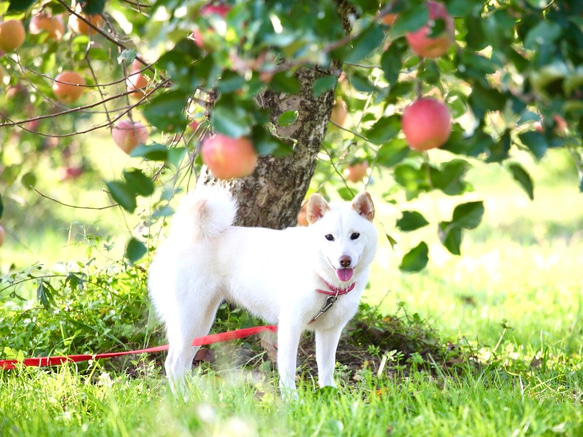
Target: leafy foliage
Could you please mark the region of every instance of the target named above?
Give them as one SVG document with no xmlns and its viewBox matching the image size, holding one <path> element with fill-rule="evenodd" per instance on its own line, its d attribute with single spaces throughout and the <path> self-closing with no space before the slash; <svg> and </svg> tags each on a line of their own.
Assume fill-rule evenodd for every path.
<svg viewBox="0 0 583 437">
<path fill-rule="evenodd" d="M 577 165 L 583 187 L 582 122 L 583 70 L 583 5 L 577 0 L 542 2 L 511 0 L 500 2 L 444 0 L 447 9 L 455 19 L 455 44 L 438 59 L 421 59 L 410 51 L 404 35 L 426 24 L 428 15 L 424 0 L 379 2 L 352 0 L 352 9 L 344 22 L 337 2 L 224 0 L 225 15 L 209 12 L 206 0 L 125 3 L 117 0 L 81 2 L 81 9 L 64 0 L 37 2 L 26 0 L 0 3 L 4 18 L 21 20 L 27 25 L 39 12 L 61 16 L 66 20 L 81 13 L 100 14 L 105 20 L 86 35 L 68 29 L 61 39 L 51 39 L 46 33 L 30 34 L 21 48 L 0 58 L 5 94 L 0 117 L 0 133 L 7 138 L 0 150 L 0 179 L 4 198 L 42 184 L 37 172 L 43 162 L 92 170 L 84 157 L 86 146 L 82 134 L 110 128 L 119 118 L 143 119 L 157 139 L 132 151 L 135 163 L 118 178 L 104 182 L 113 199 L 130 214 L 138 211 L 139 198 L 160 195 L 147 222 L 154 223 L 181 182 L 200 171 L 199 143 L 211 130 L 232 136 L 250 136 L 260 155 L 284 156 L 294 152 L 292 144 L 274 135 L 278 127 L 293 127 L 299 118 L 295 110 L 282 113 L 276 122 L 257 104 L 265 91 L 293 94 L 300 90 L 296 73 L 302 68 L 319 68 L 329 71 L 314 83 L 314 95 L 334 88 L 337 99 L 346 102 L 350 116 L 344 124 L 328 130 L 322 158 L 313 179 L 312 190 L 334 191 L 348 199 L 359 186 L 343 178 L 341 170 L 357 160 L 371 164 L 365 186 L 374 183 L 377 176 L 392 176 L 398 185 L 385 190 L 384 199 L 397 204 L 435 192 L 456 198 L 461 207 L 450 222 L 443 221 L 436 227 L 442 242 L 451 253 L 460 253 L 462 230 L 472 229 L 456 219 L 466 201 L 462 196 L 473 189 L 464 179 L 475 158 L 491 163 L 503 163 L 531 199 L 536 190 L 526 169 L 514 161 L 515 150 L 523 150 L 540 161 L 551 148 L 567 149 Z M 454 117 L 453 133 L 442 151 L 425 154 L 409 150 L 401 133 L 401 114 L 405 106 L 419 95 L 432 95 L 445 101 Z M 56 102 L 51 89 L 55 75 L 66 68 L 81 72 L 87 82 L 85 96 L 68 107 Z M 427 263 L 423 244 L 406 253 L 402 266 L 405 271 L 416 271 Z M 126 79 L 137 70 L 147 78 L 148 86 L 138 97 L 126 89 Z M 127 256 L 134 262 L 145 248 L 135 235 L 129 242 Z M 392 26 L 382 23 L 379 16 L 390 12 L 399 16 Z M 398 226 L 410 233 L 415 227 L 408 216 Z M 443 29 L 444 20 L 436 20 L 433 35 Z M 342 75 L 335 71 L 332 65 L 342 65 Z M 346 20 L 352 25 L 347 35 Z"/>
<path fill-rule="evenodd" d="M 146 271 L 139 266 L 118 265 L 103 269 L 79 266 L 79 271 L 48 275 L 39 274 L 40 266 L 22 274 L 13 274 L 2 282 L 0 320 L 0 335 L 10 339 L 9 346 L 5 345 L 2 355 L 8 358 L 70 354 L 93 353 L 114 350 L 126 350 L 141 347 L 156 341 L 163 342 L 161 331 L 151 329 L 148 318 L 149 306 L 145 285 Z M 32 288 L 36 290 L 36 302 L 27 298 Z"/>
</svg>

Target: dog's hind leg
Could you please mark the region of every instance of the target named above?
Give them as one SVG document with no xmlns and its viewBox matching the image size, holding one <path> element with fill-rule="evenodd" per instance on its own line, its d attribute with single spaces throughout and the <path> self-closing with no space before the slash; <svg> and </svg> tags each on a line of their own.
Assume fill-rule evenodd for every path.
<svg viewBox="0 0 583 437">
<path fill-rule="evenodd" d="M 328 330 L 316 330 L 315 336 L 316 344 L 316 358 L 318 370 L 318 378 L 320 387 L 330 386 L 335 387 L 334 377 L 334 369 L 336 357 L 336 352 L 342 329 L 342 327 Z"/>
<path fill-rule="evenodd" d="M 170 381 L 173 392 L 183 389 L 183 385 L 184 379 L 191 369 L 194 357 L 201 346 L 192 346 L 192 343 L 195 338 L 207 335 L 213 323 L 218 308 L 222 299 L 216 298 L 213 300 L 205 303 L 197 301 L 196 305 L 185 305 L 178 309 L 179 314 L 174 318 L 167 321 L 167 335 L 169 343 L 169 351 L 165 364 L 166 374 Z M 188 314 L 187 310 L 193 310 Z"/>
</svg>

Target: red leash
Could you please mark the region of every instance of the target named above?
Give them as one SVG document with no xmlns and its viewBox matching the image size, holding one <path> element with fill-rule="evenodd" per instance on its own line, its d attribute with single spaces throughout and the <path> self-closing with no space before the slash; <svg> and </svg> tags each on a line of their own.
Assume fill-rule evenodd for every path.
<svg viewBox="0 0 583 437">
<path fill-rule="evenodd" d="M 19 362 L 26 366 L 38 367 L 42 367 L 62 364 L 66 362 L 83 362 L 91 360 L 109 358 L 127 355 L 159 352 L 168 350 L 168 345 L 164 345 L 145 349 L 128 351 L 96 354 L 90 354 L 29 358 L 20 361 L 15 359 L 9 360 L 0 360 L 0 369 L 8 370 L 16 368 Z M 242 329 L 195 338 L 192 344 L 194 346 L 200 346 L 240 339 L 266 331 L 277 332 L 277 326 L 262 326 Z"/>
</svg>

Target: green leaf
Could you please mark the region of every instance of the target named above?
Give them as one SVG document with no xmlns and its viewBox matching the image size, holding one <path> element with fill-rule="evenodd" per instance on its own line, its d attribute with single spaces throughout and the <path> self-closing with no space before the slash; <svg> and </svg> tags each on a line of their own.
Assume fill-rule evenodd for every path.
<svg viewBox="0 0 583 437">
<path fill-rule="evenodd" d="M 383 42 L 385 35 L 383 28 L 377 22 L 373 22 L 371 26 L 370 26 L 362 32 L 354 39 L 350 42 L 351 48 L 347 55 L 344 57 L 344 61 L 350 63 L 356 63 L 367 57 Z"/>
<path fill-rule="evenodd" d="M 41 279 L 38 284 L 36 292 L 37 292 L 37 298 L 41 303 L 45 309 L 49 309 L 56 304 L 55 303 L 54 294 L 56 290 L 52 286 L 49 281 Z"/>
<path fill-rule="evenodd" d="M 176 147 L 168 150 L 168 154 L 167 163 L 170 165 L 175 166 L 173 167 L 178 168 L 180 163 L 184 157 L 186 153 L 186 148 L 184 147 Z"/>
<path fill-rule="evenodd" d="M 404 139 L 396 139 L 382 145 L 377 154 L 376 158 L 376 162 L 380 165 L 384 167 L 391 168 L 398 164 L 406 158 L 410 154 L 410 149 Z"/>
<path fill-rule="evenodd" d="M 420 193 L 428 191 L 430 187 L 425 168 L 418 168 L 407 162 L 400 164 L 394 168 L 394 178 L 397 183 L 405 188 L 406 192 L 407 200 L 415 199 Z"/>
<path fill-rule="evenodd" d="M 529 174 L 520 164 L 516 163 L 511 163 L 508 167 L 512 174 L 513 178 L 517 181 L 527 194 L 530 200 L 534 200 L 534 187 L 533 182 Z"/>
<path fill-rule="evenodd" d="M 247 135 L 251 132 L 250 121 L 247 112 L 242 108 L 237 106 L 221 104 L 217 104 L 211 114 L 210 122 L 215 132 L 224 134 L 233 138 L 238 138 Z"/>
<path fill-rule="evenodd" d="M 263 126 L 254 126 L 252 132 L 251 139 L 256 151 L 260 156 L 271 155 L 278 157 L 286 156 L 293 152 L 293 148 L 278 138 L 274 136 Z"/>
<path fill-rule="evenodd" d="M 429 20 L 429 11 L 425 4 L 419 4 L 414 7 L 406 9 L 399 13 L 399 17 L 391 28 L 391 34 L 394 36 L 402 35 L 406 32 L 413 32 L 418 30 L 426 24 Z"/>
<path fill-rule="evenodd" d="M 460 255 L 461 253 L 462 232 L 462 228 L 456 226 L 452 226 L 452 222 L 441 222 L 439 225 L 439 234 L 440 240 L 444 246 L 448 249 L 449 252 L 455 255 Z"/>
<path fill-rule="evenodd" d="M 87 14 L 99 14 L 103 12 L 105 7 L 106 1 L 107 0 L 85 0 L 80 2 L 82 6 L 82 11 Z"/>
<path fill-rule="evenodd" d="M 510 149 L 512 144 L 512 141 L 509 128 L 507 129 L 502 136 L 496 143 L 492 142 L 489 146 L 489 155 L 486 161 L 489 162 L 500 162 L 508 158 Z M 486 136 L 481 138 L 486 142 L 482 143 L 485 144 L 488 142 L 488 138 Z"/>
<path fill-rule="evenodd" d="M 10 1 L 9 6 L 7 11 L 9 12 L 13 12 L 24 11 L 26 10 L 36 2 L 36 0 L 14 0 Z"/>
<path fill-rule="evenodd" d="M 446 0 L 447 9 L 448 13 L 453 17 L 479 17 L 483 4 L 482 0 Z M 468 23 L 468 28 L 470 25 Z"/>
<path fill-rule="evenodd" d="M 81 290 L 86 281 L 83 274 L 78 273 L 69 272 L 66 278 L 65 283 L 69 285 L 70 288 L 75 291 L 77 290 Z"/>
<path fill-rule="evenodd" d="M 132 265 L 133 264 L 143 257 L 147 252 L 147 248 L 145 244 L 132 237 L 129 241 L 126 247 L 125 255 Z"/>
<path fill-rule="evenodd" d="M 158 95 L 153 98 L 148 104 L 143 106 L 143 113 L 148 122 L 160 130 L 170 132 L 177 132 L 183 129 L 187 121 L 185 115 L 185 108 L 188 96 L 182 90 L 175 90 Z"/>
<path fill-rule="evenodd" d="M 174 211 L 170 206 L 166 205 L 156 209 L 152 214 L 152 219 L 156 219 L 164 217 L 169 217 L 173 215 Z"/>
<path fill-rule="evenodd" d="M 389 243 L 393 249 L 397 246 L 398 242 L 393 237 L 386 233 L 385 232 L 385 237 L 386 237 Z"/>
<path fill-rule="evenodd" d="M 418 76 L 421 81 L 431 85 L 434 85 L 438 83 L 440 78 L 440 72 L 436 62 L 432 60 L 426 60 L 423 67 L 418 73 Z"/>
<path fill-rule="evenodd" d="M 28 189 L 32 189 L 36 184 L 37 183 L 37 179 L 36 175 L 32 172 L 27 172 L 27 173 L 23 175 L 21 179 L 22 185 Z"/>
<path fill-rule="evenodd" d="M 469 103 L 475 115 L 479 119 L 483 119 L 485 116 L 487 111 L 495 111 L 504 109 L 506 102 L 506 96 L 499 91 L 489 87 L 484 86 L 476 82 L 472 87 L 472 92 L 469 98 Z"/>
<path fill-rule="evenodd" d="M 482 23 L 484 18 L 478 16 L 478 17 L 471 16 L 471 17 L 466 18 L 468 32 L 466 38 L 467 43 L 469 48 L 475 51 L 479 51 L 483 49 L 488 46 L 488 39 L 485 34 Z"/>
<path fill-rule="evenodd" d="M 338 80 L 337 76 L 329 75 L 320 78 L 315 81 L 313 85 L 313 93 L 315 97 L 319 96 L 323 93 L 327 91 L 333 90 L 336 86 Z"/>
<path fill-rule="evenodd" d="M 402 56 L 405 51 L 406 45 L 402 43 L 402 39 L 399 39 L 392 42 L 388 48 L 384 52 L 381 58 L 380 64 L 386 80 L 389 84 L 393 84 L 397 82 L 402 68 Z"/>
<path fill-rule="evenodd" d="M 124 170 L 123 175 L 127 182 L 127 186 L 130 190 L 139 195 L 146 196 L 150 196 L 154 191 L 154 185 L 151 179 L 144 174 L 141 170 L 137 169 L 131 169 L 129 170 Z"/>
<path fill-rule="evenodd" d="M 137 206 L 136 193 L 131 190 L 125 182 L 121 181 L 106 181 L 106 185 L 113 199 L 128 212 L 133 213 Z"/>
<path fill-rule="evenodd" d="M 381 144 L 397 136 L 401 129 L 401 115 L 395 114 L 388 117 L 382 117 L 367 131 L 364 134 L 369 141 L 375 144 Z"/>
<path fill-rule="evenodd" d="M 413 91 L 414 83 L 410 81 L 404 82 L 397 82 L 390 86 L 388 100 L 387 98 L 388 103 L 395 103 L 399 97 L 403 97 L 409 95 Z"/>
<path fill-rule="evenodd" d="M 419 245 L 412 249 L 406 254 L 405 254 L 399 267 L 400 270 L 404 272 L 417 272 L 423 270 L 426 266 L 428 262 L 428 247 L 426 243 L 422 241 Z"/>
<path fill-rule="evenodd" d="M 545 20 L 541 20 L 537 25 L 530 29 L 524 41 L 524 46 L 528 49 L 532 49 L 534 50 L 543 45 L 552 43 L 561 37 L 562 33 L 561 25 L 555 22 Z"/>
<path fill-rule="evenodd" d="M 396 226 L 401 230 L 407 232 L 413 231 L 423 227 L 429 224 L 429 223 L 422 214 L 416 211 L 404 211 L 401 218 L 397 221 Z"/>
<path fill-rule="evenodd" d="M 452 225 L 466 229 L 475 229 L 480 223 L 484 213 L 484 206 L 482 201 L 475 201 L 457 205 L 453 212 Z"/>
<path fill-rule="evenodd" d="M 245 84 L 246 79 L 235 72 L 228 70 L 223 72 L 223 73 L 216 88 L 218 92 L 225 93 L 230 93 L 242 89 Z"/>
<path fill-rule="evenodd" d="M 464 177 L 470 165 L 467 161 L 460 159 L 456 159 L 444 163 L 439 169 L 433 166 L 430 166 L 430 177 L 434 188 L 439 189 L 448 195 L 459 195 L 465 193 L 469 185 L 464 181 Z"/>
<path fill-rule="evenodd" d="M 168 154 L 168 149 L 165 145 L 157 143 L 149 145 L 140 144 L 130 152 L 130 157 L 141 157 L 149 161 L 166 161 Z"/>
<path fill-rule="evenodd" d="M 297 79 L 289 72 L 286 71 L 275 74 L 272 78 L 269 84 L 269 88 L 274 91 L 289 94 L 297 94 L 300 90 L 300 85 Z"/>
<path fill-rule="evenodd" d="M 365 93 L 377 92 L 381 90 L 373 84 L 367 77 L 362 75 L 363 74 L 355 73 L 350 76 L 350 80 L 352 85 L 357 91 Z"/>
<path fill-rule="evenodd" d="M 354 192 L 350 189 L 344 186 L 337 189 L 337 192 L 343 201 L 351 201 L 354 197 Z"/>
<path fill-rule="evenodd" d="M 540 160 L 545 154 L 547 150 L 547 143 L 546 139 L 544 135 L 538 132 L 534 131 L 528 131 L 530 132 L 525 132 L 519 135 L 521 142 L 527 147 L 528 147 L 535 157 Z"/>
<path fill-rule="evenodd" d="M 281 114 L 278 119 L 278 125 L 281 126 L 287 126 L 291 125 L 295 123 L 298 117 L 298 111 L 294 110 L 289 110 L 291 111 L 286 111 Z"/>
</svg>

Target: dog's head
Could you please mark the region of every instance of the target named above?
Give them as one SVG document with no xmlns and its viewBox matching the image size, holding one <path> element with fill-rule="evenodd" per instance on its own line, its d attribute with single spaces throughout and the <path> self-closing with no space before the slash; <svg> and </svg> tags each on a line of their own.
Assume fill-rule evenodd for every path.
<svg viewBox="0 0 583 437">
<path fill-rule="evenodd" d="M 307 220 L 315 234 L 316 242 L 320 257 L 335 275 L 340 282 L 348 282 L 360 270 L 367 267 L 372 261 L 376 252 L 377 238 L 376 230 L 372 222 L 375 215 L 374 205 L 371 196 L 366 192 L 360 192 L 351 203 L 342 202 L 329 204 L 322 196 L 315 194 L 310 197 L 306 210 Z"/>
</svg>

